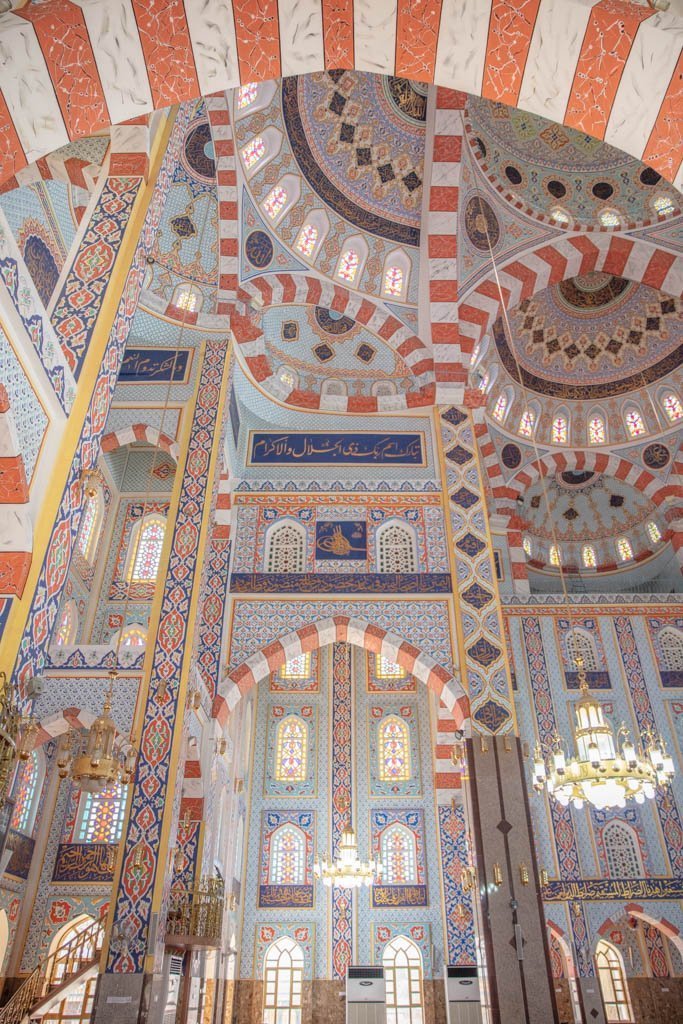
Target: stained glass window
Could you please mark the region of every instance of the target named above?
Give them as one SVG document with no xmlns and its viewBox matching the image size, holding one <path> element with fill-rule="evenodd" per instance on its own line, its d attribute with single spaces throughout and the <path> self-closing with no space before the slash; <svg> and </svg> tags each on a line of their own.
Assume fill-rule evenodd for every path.
<svg viewBox="0 0 683 1024">
<path fill-rule="evenodd" d="M 597 943 L 595 960 L 605 1013 L 606 1020 L 610 1022 L 630 1022 L 634 1020 L 632 1013 L 623 963 L 617 949 L 607 942 L 602 940 Z"/>
<path fill-rule="evenodd" d="M 386 1024 L 423 1024 L 422 967 L 422 959 L 418 947 L 405 936 L 398 936 L 386 944 L 383 955 L 383 964 L 385 973 L 386 995 Z"/>
<path fill-rule="evenodd" d="M 263 207 L 265 211 L 271 219 L 275 219 L 281 212 L 284 208 L 286 204 L 288 196 L 287 190 L 282 185 L 276 185 L 271 190 L 263 203 Z"/>
<path fill-rule="evenodd" d="M 668 195 L 658 195 L 653 199 L 652 204 L 656 212 L 661 215 L 666 215 L 671 213 L 674 211 L 675 207 L 673 200 Z"/>
<path fill-rule="evenodd" d="M 258 91 L 258 83 L 252 82 L 253 83 L 248 83 L 240 87 L 238 93 L 238 107 L 240 110 L 244 109 L 252 104 L 256 98 Z"/>
<path fill-rule="evenodd" d="M 631 543 L 628 538 L 622 537 L 617 540 L 617 550 L 619 557 L 623 562 L 633 558 L 633 551 Z"/>
<path fill-rule="evenodd" d="M 634 437 L 639 436 L 645 433 L 645 426 L 640 412 L 634 409 L 629 409 L 626 414 L 626 423 L 630 436 Z"/>
<path fill-rule="evenodd" d="M 269 883 L 276 885 L 300 885 L 305 884 L 305 838 L 301 830 L 291 824 L 287 823 L 279 827 L 272 835 L 269 874 Z"/>
<path fill-rule="evenodd" d="M 393 265 L 388 267 L 385 275 L 384 288 L 385 294 L 394 297 L 400 297 L 403 291 L 404 279 L 404 273 L 401 267 Z"/>
<path fill-rule="evenodd" d="M 568 421 L 566 417 L 562 415 L 558 415 L 553 421 L 552 428 L 552 442 L 556 444 L 566 444 L 568 439 Z"/>
<path fill-rule="evenodd" d="M 378 678 L 383 679 L 401 679 L 405 678 L 407 674 L 405 669 L 399 664 L 392 661 L 383 654 L 375 655 L 375 671 Z"/>
<path fill-rule="evenodd" d="M 583 565 L 587 568 L 595 568 L 597 563 L 596 560 L 596 555 L 595 548 L 591 545 L 583 545 L 582 554 Z"/>
<path fill-rule="evenodd" d="M 81 519 L 78 541 L 78 550 L 84 558 L 91 560 L 96 548 L 102 514 L 102 498 L 100 490 L 95 488 L 89 492 Z"/>
<path fill-rule="evenodd" d="M 647 525 L 647 529 L 648 535 L 652 543 L 656 543 L 660 541 L 662 536 L 659 528 L 654 521 L 649 521 Z"/>
<path fill-rule="evenodd" d="M 526 409 L 522 414 L 519 425 L 518 432 L 521 436 L 527 437 L 531 437 L 533 434 L 535 423 L 535 415 L 532 409 Z"/>
<path fill-rule="evenodd" d="M 260 136 L 255 136 L 241 151 L 242 158 L 247 169 L 253 169 L 264 156 L 266 151 L 265 143 Z"/>
<path fill-rule="evenodd" d="M 489 385 L 490 380 L 490 376 L 489 371 L 486 371 L 482 377 L 480 378 L 478 386 L 479 390 L 485 393 Z"/>
<path fill-rule="evenodd" d="M 100 793 L 84 793 L 81 798 L 82 803 L 76 841 L 82 843 L 117 843 L 121 838 L 125 805 L 121 786 L 117 784 L 106 788 Z"/>
<path fill-rule="evenodd" d="M 379 529 L 377 537 L 379 570 L 382 573 L 413 573 L 417 570 L 414 536 L 410 528 L 394 521 Z"/>
<path fill-rule="evenodd" d="M 360 262 L 360 258 L 357 251 L 351 248 L 344 251 L 341 255 L 337 271 L 337 275 L 342 279 L 350 283 L 354 283 Z"/>
<path fill-rule="evenodd" d="M 589 420 L 588 435 L 589 444 L 604 444 L 606 441 L 605 421 L 599 416 L 594 416 Z"/>
<path fill-rule="evenodd" d="M 382 866 L 382 882 L 387 885 L 404 885 L 417 884 L 416 846 L 415 836 L 408 827 L 399 822 L 394 822 L 382 832 L 380 846 L 380 859 Z"/>
<path fill-rule="evenodd" d="M 602 226 L 610 228 L 617 228 L 621 226 L 621 218 L 619 213 L 616 209 L 606 208 L 599 213 L 599 220 Z"/>
<path fill-rule="evenodd" d="M 292 679 L 306 679 L 310 676 L 311 656 L 310 651 L 296 656 L 285 663 L 281 670 L 281 674 L 283 678 Z"/>
<path fill-rule="evenodd" d="M 378 750 L 379 776 L 382 781 L 396 782 L 409 780 L 411 776 L 410 738 L 408 725 L 396 715 L 389 715 L 381 720 L 378 725 Z"/>
<path fill-rule="evenodd" d="M 318 230 L 314 225 L 306 224 L 302 228 L 297 238 L 295 245 L 298 250 L 306 257 L 311 257 L 314 251 L 318 238 Z"/>
<path fill-rule="evenodd" d="M 152 582 L 156 580 L 159 568 L 163 546 L 166 522 L 164 516 L 152 515 L 142 520 L 135 541 L 134 555 L 130 562 L 129 581 L 134 582 Z"/>
<path fill-rule="evenodd" d="M 526 555 L 529 557 L 531 556 L 532 548 L 531 541 L 529 537 L 523 537 L 523 549 Z"/>
<path fill-rule="evenodd" d="M 682 418 L 683 418 L 683 406 L 677 395 L 673 393 L 669 393 L 664 396 L 663 402 L 663 406 L 667 416 L 671 422 L 675 422 Z"/>
<path fill-rule="evenodd" d="M 562 226 L 569 224 L 570 218 L 568 212 L 561 207 L 554 207 L 550 212 L 551 218 L 558 224 Z"/>
<path fill-rule="evenodd" d="M 78 616 L 75 604 L 72 600 L 66 602 L 62 610 L 61 616 L 55 639 L 56 645 L 71 645 L 75 642 L 78 625 Z"/>
<path fill-rule="evenodd" d="M 481 348 L 481 342 L 477 342 L 475 345 L 471 355 L 470 363 L 470 367 L 474 367 L 476 364 L 480 354 Z"/>
<path fill-rule="evenodd" d="M 263 1024 L 301 1024 L 302 1016 L 302 988 L 304 959 L 301 947 L 292 939 L 283 935 L 269 946 L 264 958 L 264 989 Z"/>
<path fill-rule="evenodd" d="M 549 556 L 550 565 L 557 567 L 559 567 L 561 563 L 560 548 L 556 545 L 550 545 Z"/>
<path fill-rule="evenodd" d="M 274 526 L 268 532 L 266 551 L 266 571 L 282 573 L 300 573 L 305 571 L 305 531 L 293 523 L 285 522 Z"/>
<path fill-rule="evenodd" d="M 493 409 L 493 416 L 497 421 L 501 422 L 504 420 L 507 409 L 508 400 L 505 393 L 501 393 L 497 399 Z"/>
<path fill-rule="evenodd" d="M 132 625 L 125 628 L 121 633 L 121 645 L 138 647 L 145 646 L 147 639 L 147 634 L 146 630 L 139 626 Z"/>
<path fill-rule="evenodd" d="M 197 292 L 191 288 L 182 288 L 177 294 L 174 301 L 176 308 L 190 312 L 195 312 L 197 308 L 198 296 Z"/>
<path fill-rule="evenodd" d="M 278 781 L 291 782 L 304 782 L 306 778 L 307 766 L 307 728 L 304 722 L 295 715 L 285 717 L 277 726 L 275 777 Z"/>
<path fill-rule="evenodd" d="M 34 804 L 36 799 L 39 774 L 38 752 L 34 750 L 26 762 L 20 762 L 15 785 L 14 796 L 15 802 L 10 827 L 19 832 L 26 834 L 31 834 L 34 815 Z"/>
</svg>

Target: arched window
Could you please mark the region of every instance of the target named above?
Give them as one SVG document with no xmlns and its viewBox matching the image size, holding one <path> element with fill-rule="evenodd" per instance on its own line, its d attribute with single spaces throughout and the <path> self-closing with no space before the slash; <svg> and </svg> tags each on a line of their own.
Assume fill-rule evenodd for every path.
<svg viewBox="0 0 683 1024">
<path fill-rule="evenodd" d="M 595 548 L 591 545 L 584 545 L 582 549 L 582 559 L 584 567 L 589 568 L 596 568 L 597 562 Z"/>
<path fill-rule="evenodd" d="M 30 836 L 33 830 L 44 772 L 44 763 L 42 753 L 37 750 L 33 750 L 26 762 L 19 762 L 13 793 L 14 805 L 10 826 L 14 830 Z"/>
<path fill-rule="evenodd" d="M 663 194 L 659 194 L 652 199 L 651 204 L 657 215 L 664 216 L 674 212 L 675 208 L 675 204 L 670 196 Z"/>
<path fill-rule="evenodd" d="M 400 299 L 406 296 L 411 267 L 411 261 L 402 249 L 397 249 L 388 254 L 384 263 L 382 293 L 387 298 L 396 298 Z"/>
<path fill-rule="evenodd" d="M 296 715 L 289 715 L 278 724 L 276 738 L 276 752 L 275 777 L 277 781 L 290 782 L 302 782 L 306 781 L 307 765 L 308 739 L 306 724 Z"/>
<path fill-rule="evenodd" d="M 662 538 L 661 532 L 657 524 L 653 521 L 649 521 L 647 524 L 647 532 L 650 539 L 653 544 L 658 543 Z"/>
<path fill-rule="evenodd" d="M 305 528 L 292 520 L 287 520 L 270 526 L 266 539 L 266 572 L 283 573 L 300 573 L 305 571 L 305 557 L 306 535 Z"/>
<path fill-rule="evenodd" d="M 596 947 L 595 961 L 605 1013 L 606 1020 L 610 1022 L 630 1022 L 634 1020 L 629 997 L 626 977 L 621 957 L 617 949 L 608 942 L 601 940 Z"/>
<path fill-rule="evenodd" d="M 305 838 L 303 832 L 293 824 L 287 823 L 277 828 L 271 837 L 271 849 L 269 869 L 269 884 L 278 885 L 300 885 L 305 884 Z"/>
<path fill-rule="evenodd" d="M 491 382 L 490 375 L 490 371 L 486 369 L 486 371 L 479 379 L 478 388 L 481 392 L 486 393 L 488 389 Z"/>
<path fill-rule="evenodd" d="M 606 443 L 606 431 L 605 422 L 602 416 L 598 415 L 594 415 L 589 421 L 588 428 L 588 440 L 591 445 Z"/>
<path fill-rule="evenodd" d="M 181 285 L 174 291 L 173 304 L 177 309 L 189 312 L 199 312 L 203 303 L 203 295 L 200 289 L 189 285 Z"/>
<path fill-rule="evenodd" d="M 419 948 L 405 936 L 397 936 L 385 946 L 382 960 L 385 973 L 386 993 L 386 1024 L 423 1024 L 422 967 L 422 959 Z"/>
<path fill-rule="evenodd" d="M 384 294 L 390 297 L 399 297 L 403 294 L 404 286 L 404 274 L 401 267 L 394 265 L 390 265 L 386 271 L 384 279 Z"/>
<path fill-rule="evenodd" d="M 582 667 L 587 672 L 593 672 L 598 671 L 599 667 L 597 653 L 594 640 L 588 633 L 580 629 L 574 628 L 567 634 L 566 643 L 567 654 L 571 668 L 575 671 Z"/>
<path fill-rule="evenodd" d="M 410 780 L 411 775 L 411 761 L 409 729 L 407 723 L 396 715 L 388 715 L 378 723 L 378 750 L 379 776 L 382 781 L 397 782 Z"/>
<path fill-rule="evenodd" d="M 631 437 L 636 437 L 645 434 L 646 430 L 644 422 L 641 413 L 635 408 L 631 407 L 626 411 L 625 420 L 628 432 Z"/>
<path fill-rule="evenodd" d="M 297 175 L 286 174 L 270 191 L 261 205 L 263 210 L 274 224 L 279 223 L 285 215 L 298 199 L 300 194 L 300 180 Z"/>
<path fill-rule="evenodd" d="M 417 883 L 417 853 L 415 836 L 409 828 L 400 822 L 394 822 L 386 827 L 381 835 L 380 846 L 380 859 L 382 866 L 382 883 L 388 885 L 411 885 Z"/>
<path fill-rule="evenodd" d="M 254 170 L 264 157 L 266 152 L 266 147 L 262 136 L 255 136 L 242 148 L 241 153 L 242 159 L 247 170 Z"/>
<path fill-rule="evenodd" d="M 519 435 L 525 437 L 532 437 L 534 432 L 535 424 L 535 413 L 531 408 L 527 408 L 523 412 L 520 419 L 518 430 Z"/>
<path fill-rule="evenodd" d="M 55 643 L 60 646 L 63 646 L 75 644 L 78 628 L 79 619 L 76 604 L 74 600 L 68 600 L 63 606 L 55 636 Z"/>
<path fill-rule="evenodd" d="M 295 247 L 305 257 L 310 258 L 314 252 L 318 238 L 318 230 L 314 225 L 306 223 L 302 228 L 296 240 Z"/>
<path fill-rule="evenodd" d="M 560 206 L 554 206 L 550 211 L 550 216 L 554 222 L 560 226 L 565 227 L 570 223 L 570 216 L 566 210 Z"/>
<path fill-rule="evenodd" d="M 98 487 L 92 487 L 88 492 L 84 509 L 81 518 L 77 547 L 80 554 L 87 560 L 91 562 L 96 550 L 103 516 L 103 499 L 101 491 Z"/>
<path fill-rule="evenodd" d="M 125 801 L 123 788 L 119 783 L 108 787 L 99 793 L 84 792 L 81 797 L 76 832 L 76 841 L 80 843 L 116 843 L 121 839 L 125 809 Z"/>
<path fill-rule="evenodd" d="M 380 527 L 377 532 L 378 565 L 380 573 L 417 573 L 417 561 L 414 535 L 409 526 L 397 521 L 392 521 Z"/>
<path fill-rule="evenodd" d="M 481 354 L 482 349 L 482 345 L 481 341 L 477 341 L 472 351 L 470 359 L 470 369 L 473 369 L 476 365 L 478 361 Z"/>
<path fill-rule="evenodd" d="M 245 172 L 247 178 L 251 179 L 278 155 L 282 147 L 283 135 L 276 127 L 269 126 L 264 131 L 253 137 L 241 148 L 240 153 Z M 258 98 L 258 105 L 260 106 L 267 101 L 266 93 L 268 89 L 268 83 L 264 83 L 259 90 L 261 94 Z"/>
<path fill-rule="evenodd" d="M 554 544 L 550 546 L 549 553 L 549 561 L 551 566 L 558 567 L 561 565 L 561 554 L 560 549 L 558 545 Z"/>
<path fill-rule="evenodd" d="M 554 419 L 552 425 L 552 442 L 555 444 L 566 444 L 568 441 L 568 420 L 567 416 L 563 414 L 559 414 Z"/>
<path fill-rule="evenodd" d="M 264 201 L 263 206 L 265 211 L 271 219 L 275 219 L 284 208 L 287 202 L 288 196 L 286 188 L 280 185 L 275 185 Z"/>
<path fill-rule="evenodd" d="M 146 516 L 134 527 L 131 537 L 129 552 L 127 578 L 129 582 L 154 582 L 158 574 L 163 546 L 166 524 L 166 519 L 157 513 Z"/>
<path fill-rule="evenodd" d="M 667 392 L 662 399 L 662 406 L 670 422 L 676 422 L 683 418 L 683 405 L 677 395 L 672 392 Z"/>
<path fill-rule="evenodd" d="M 658 635 L 659 646 L 661 654 L 662 667 L 665 671 L 672 672 L 683 672 L 683 632 L 672 626 L 667 626 L 660 631 Z"/>
<path fill-rule="evenodd" d="M 598 215 L 599 222 L 602 226 L 608 228 L 617 228 L 621 227 L 621 215 L 617 209 L 613 208 L 603 208 Z"/>
<path fill-rule="evenodd" d="M 238 109 L 243 110 L 252 105 L 254 102 L 258 93 L 258 83 L 254 82 L 250 83 L 247 83 L 241 86 L 238 91 Z"/>
<path fill-rule="evenodd" d="M 329 232 L 330 224 L 328 216 L 324 210 L 318 209 L 309 213 L 295 241 L 295 249 L 309 261 L 313 261 L 317 255 L 325 238 Z"/>
<path fill-rule="evenodd" d="M 523 549 L 527 557 L 531 557 L 532 550 L 532 546 L 530 538 L 528 536 L 524 536 L 522 544 L 523 544 Z"/>
<path fill-rule="evenodd" d="M 508 403 L 508 399 L 505 392 L 501 392 L 498 396 L 492 412 L 493 417 L 499 422 L 503 422 L 507 413 Z"/>
<path fill-rule="evenodd" d="M 121 646 L 125 646 L 142 647 L 146 645 L 147 639 L 147 630 L 139 624 L 130 624 L 123 629 L 120 633 L 120 640 Z"/>
<path fill-rule="evenodd" d="M 337 266 L 336 275 L 341 281 L 347 284 L 354 284 L 359 282 L 368 253 L 367 242 L 360 236 L 353 236 L 344 243 Z"/>
<path fill-rule="evenodd" d="M 264 989 L 263 1024 L 301 1024 L 302 1016 L 302 987 L 304 958 L 302 949 L 295 941 L 287 936 L 281 936 L 268 947 L 264 959 Z"/>
<path fill-rule="evenodd" d="M 644 877 L 644 869 L 641 852 L 637 838 L 631 827 L 623 821 L 613 820 L 606 824 L 602 830 L 602 837 L 609 878 L 637 878 Z"/>
<path fill-rule="evenodd" d="M 627 561 L 633 559 L 633 549 L 630 540 L 626 537 L 621 537 L 617 539 L 616 545 L 618 556 L 621 561 Z"/>
</svg>

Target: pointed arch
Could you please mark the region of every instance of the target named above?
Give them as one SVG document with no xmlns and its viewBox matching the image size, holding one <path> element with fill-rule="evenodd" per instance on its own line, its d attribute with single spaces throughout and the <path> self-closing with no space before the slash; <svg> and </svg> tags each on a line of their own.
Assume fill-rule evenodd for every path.
<svg viewBox="0 0 683 1024">
<path fill-rule="evenodd" d="M 385 973 L 386 993 L 386 1024 L 423 1024 L 424 1019 L 423 1004 L 423 969 L 422 956 L 419 948 L 411 939 L 404 935 L 399 935 L 390 940 L 384 947 L 382 961 Z"/>
<path fill-rule="evenodd" d="M 394 821 L 383 830 L 379 838 L 380 862 L 382 866 L 382 883 L 388 885 L 413 885 L 418 883 L 417 858 L 417 845 L 414 833 L 406 825 L 401 822 Z"/>
<path fill-rule="evenodd" d="M 646 877 L 640 845 L 636 833 L 627 821 L 613 819 L 605 824 L 600 831 L 608 874 L 609 878 L 635 878 Z"/>
<path fill-rule="evenodd" d="M 418 564 L 416 538 L 413 530 L 405 521 L 397 518 L 392 518 L 381 525 L 376 532 L 376 552 L 378 571 L 382 573 L 415 573 L 419 571 Z"/>
<path fill-rule="evenodd" d="M 380 780 L 386 782 L 395 782 L 408 781 L 411 777 L 411 749 L 409 728 L 406 722 L 399 716 L 395 714 L 389 714 L 378 721 L 377 726 L 378 773 Z"/>
<path fill-rule="evenodd" d="M 658 631 L 657 638 L 660 654 L 662 669 L 667 672 L 678 672 L 683 673 L 683 631 L 673 626 L 667 626 Z"/>
<path fill-rule="evenodd" d="M 101 487 L 99 483 L 88 490 L 85 503 L 81 517 L 77 542 L 77 550 L 85 560 L 91 563 L 97 550 L 104 514 L 104 500 Z"/>
<path fill-rule="evenodd" d="M 301 573 L 305 571 L 306 565 L 306 529 L 299 521 L 291 518 L 284 518 L 277 521 L 268 528 L 265 539 L 265 572 L 274 573 Z"/>
<path fill-rule="evenodd" d="M 63 604 L 54 637 L 54 642 L 59 646 L 69 646 L 75 644 L 78 632 L 79 624 L 79 618 L 78 611 L 75 600 L 69 599 Z"/>
<path fill-rule="evenodd" d="M 272 885 L 303 885 L 306 881 L 306 840 L 303 831 L 291 822 L 286 822 L 273 831 L 270 842 L 271 846 L 268 867 L 268 882 Z"/>
<path fill-rule="evenodd" d="M 384 263 L 382 273 L 382 296 L 394 301 L 405 301 L 408 294 L 408 289 L 412 268 L 412 260 L 402 248 L 398 248 L 391 251 L 387 256 Z"/>
<path fill-rule="evenodd" d="M 627 980 L 622 957 L 616 947 L 603 939 L 597 943 L 595 955 L 595 964 L 603 1002 L 608 1020 L 615 1021 L 630 1022 L 634 1019 L 630 999 Z"/>
<path fill-rule="evenodd" d="M 105 435 L 102 440 L 102 451 L 107 453 L 136 442 L 143 441 L 168 453 L 177 463 L 179 455 L 179 444 L 167 435 L 161 433 L 158 429 L 147 424 L 137 423 L 130 426 L 124 427 Z"/>
<path fill-rule="evenodd" d="M 599 663 L 596 643 L 594 638 L 589 631 L 581 627 L 572 626 L 571 630 L 567 633 L 565 641 L 570 671 L 577 672 L 581 666 L 587 672 L 599 671 Z"/>
<path fill-rule="evenodd" d="M 305 782 L 307 774 L 308 748 L 308 731 L 305 721 L 298 715 L 291 714 L 285 717 L 278 724 L 276 732 L 275 757 L 275 777 L 277 781 L 288 782 Z"/>
<path fill-rule="evenodd" d="M 264 990 L 263 1013 L 263 1024 L 301 1024 L 302 1016 L 302 990 L 304 967 L 304 955 L 301 946 L 288 936 L 280 936 L 267 948 L 264 958 L 263 972 Z"/>
<path fill-rule="evenodd" d="M 142 582 L 149 583 L 155 582 L 158 575 L 163 547 L 167 522 L 166 517 L 157 512 L 151 512 L 144 516 L 136 523 L 131 531 L 123 577 L 130 583 Z"/>
</svg>

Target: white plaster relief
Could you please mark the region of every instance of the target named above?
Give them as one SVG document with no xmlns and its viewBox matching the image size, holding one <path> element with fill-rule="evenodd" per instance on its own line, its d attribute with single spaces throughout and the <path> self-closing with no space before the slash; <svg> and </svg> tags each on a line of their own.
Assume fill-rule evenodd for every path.
<svg viewBox="0 0 683 1024">
<path fill-rule="evenodd" d="M 639 157 L 644 151 L 677 63 L 678 57 L 683 47 L 683 27 L 680 20 L 671 15 L 660 14 L 644 22 L 640 26 L 621 78 L 605 133 L 605 141 L 618 148 Z"/>
<path fill-rule="evenodd" d="M 485 63 L 491 0 L 444 0 L 441 15 L 439 39 L 437 50 L 435 73 L 435 84 L 480 95 Z"/>
<path fill-rule="evenodd" d="M 324 52 L 321 5 L 318 0 L 279 0 L 278 6 L 279 16 L 281 62 L 283 76 L 295 75 L 309 72 L 317 66 L 322 69 L 321 57 Z"/>
<path fill-rule="evenodd" d="M 74 0 L 83 12 L 112 123 L 122 122 L 152 110 L 153 105 L 143 52 L 130 0 Z"/>
<path fill-rule="evenodd" d="M 354 0 L 354 29 L 355 65 L 356 69 L 385 74 L 393 74 L 395 69 L 396 26 L 396 0 Z"/>
<path fill-rule="evenodd" d="M 186 0 L 185 9 L 197 73 L 202 94 L 209 95 L 218 91 L 239 85 L 239 69 L 232 3 L 225 0 Z"/>
<path fill-rule="evenodd" d="M 32 25 L 10 13 L 0 16 L 0 79 L 4 96 L 27 159 L 29 163 L 50 152 L 68 143 L 69 139 L 45 60 Z"/>
<path fill-rule="evenodd" d="M 518 102 L 520 108 L 563 124 L 576 67 L 592 8 L 598 0 L 585 0 L 581 3 L 564 0 L 544 0 L 539 10 L 530 46 Z"/>
</svg>

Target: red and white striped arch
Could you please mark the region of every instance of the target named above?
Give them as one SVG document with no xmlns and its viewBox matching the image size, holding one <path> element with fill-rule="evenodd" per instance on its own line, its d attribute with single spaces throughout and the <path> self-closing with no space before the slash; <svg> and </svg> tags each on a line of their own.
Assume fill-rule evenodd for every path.
<svg viewBox="0 0 683 1024">
<path fill-rule="evenodd" d="M 369 299 L 342 287 L 309 275 L 283 273 L 255 278 L 240 286 L 231 325 L 239 355 L 253 379 L 286 404 L 302 408 L 337 412 L 366 413 L 380 411 L 401 411 L 433 404 L 435 393 L 432 356 L 424 343 L 395 317 Z M 366 327 L 397 354 L 414 374 L 416 388 L 404 395 L 375 396 L 353 395 L 325 395 L 297 387 L 290 387 L 277 377 L 267 355 L 263 333 L 250 317 L 254 310 L 274 305 L 320 305 L 352 318 Z"/>
<path fill-rule="evenodd" d="M 95 720 L 96 715 L 89 711 L 75 707 L 68 707 L 45 718 L 40 721 L 34 745 L 37 747 L 67 732 L 71 729 L 78 731 L 90 727 Z"/>
<path fill-rule="evenodd" d="M 512 308 L 539 291 L 567 279 L 594 271 L 603 271 L 651 286 L 673 296 L 683 295 L 683 258 L 680 254 L 642 239 L 626 235 L 596 231 L 597 232 L 567 235 L 524 254 L 523 259 L 512 260 L 498 269 L 498 280 L 493 269 L 461 300 L 459 308 L 461 349 L 464 355 L 470 356 L 476 343 L 488 332 L 501 311 L 501 292 L 505 308 Z"/>
<path fill-rule="evenodd" d="M 607 141 L 654 166 L 666 179 L 676 182 L 683 162 L 681 107 L 683 93 L 682 20 L 673 12 L 662 13 L 624 0 L 516 0 L 435 0 L 430 4 L 396 0 L 391 4 L 370 0 L 209 0 L 93 0 L 85 5 L 72 0 L 46 0 L 0 16 L 3 56 L 2 88 L 0 94 L 0 181 L 13 176 L 25 165 L 77 138 L 152 111 L 248 82 L 322 70 L 352 68 L 407 77 L 479 95 L 540 114 Z"/>
<path fill-rule="evenodd" d="M 136 442 L 145 442 L 166 452 L 177 462 L 179 454 L 179 446 L 177 442 L 167 435 L 155 428 L 146 424 L 135 424 L 106 434 L 102 440 L 101 451 L 107 453 Z"/>
<path fill-rule="evenodd" d="M 214 715 L 223 724 L 229 713 L 249 690 L 293 658 L 336 642 L 346 642 L 384 656 L 391 661 L 397 663 L 436 693 L 460 729 L 469 715 L 469 702 L 458 681 L 431 657 L 413 645 L 388 631 L 363 619 L 337 614 L 306 625 L 272 642 L 230 671 L 221 686 L 221 693 L 214 703 Z"/>
</svg>

